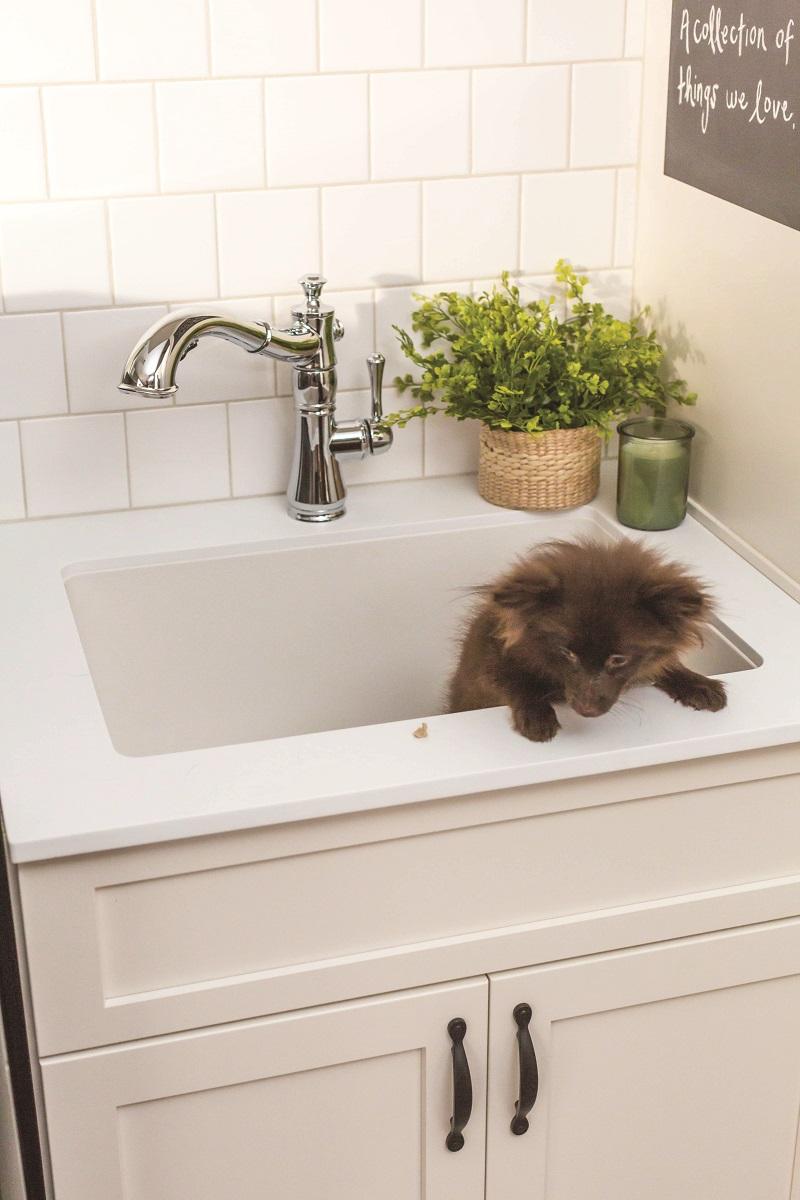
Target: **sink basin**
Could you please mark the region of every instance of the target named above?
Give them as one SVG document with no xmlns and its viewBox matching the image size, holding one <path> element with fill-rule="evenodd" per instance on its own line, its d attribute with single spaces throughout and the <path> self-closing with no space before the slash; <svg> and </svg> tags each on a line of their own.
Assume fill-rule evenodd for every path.
<svg viewBox="0 0 800 1200">
<path fill-rule="evenodd" d="M 553 517 L 505 514 L 451 527 L 379 535 L 331 531 L 265 544 L 155 559 L 83 564 L 64 571 L 66 589 L 102 712 L 115 749 L 125 756 L 147 756 L 423 717 L 443 712 L 443 693 L 455 660 L 459 629 L 472 604 L 469 589 L 498 573 L 517 555 L 549 537 L 617 536 L 598 514 Z M 721 624 L 686 662 L 707 675 L 749 670 L 761 662 L 757 654 Z"/>
</svg>

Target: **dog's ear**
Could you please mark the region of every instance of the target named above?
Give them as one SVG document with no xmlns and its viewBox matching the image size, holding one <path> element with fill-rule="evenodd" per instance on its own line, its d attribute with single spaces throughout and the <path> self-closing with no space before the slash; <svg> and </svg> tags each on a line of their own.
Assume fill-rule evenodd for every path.
<svg viewBox="0 0 800 1200">
<path fill-rule="evenodd" d="M 561 597 L 561 582 L 554 572 L 543 564 L 532 564 L 500 581 L 489 593 L 498 609 L 500 638 L 508 650 L 523 639 L 528 621 L 535 616 L 552 609 Z"/>
<path fill-rule="evenodd" d="M 521 614 L 534 613 L 555 604 L 560 597 L 561 583 L 556 574 L 546 566 L 537 564 L 500 582 L 492 591 L 492 599 L 502 608 L 512 610 Z"/>
<path fill-rule="evenodd" d="M 674 577 L 643 583 L 638 591 L 638 605 L 673 633 L 683 632 L 688 626 L 702 622 L 709 616 L 710 606 L 708 594 L 700 583 L 689 575 L 680 574 Z"/>
</svg>

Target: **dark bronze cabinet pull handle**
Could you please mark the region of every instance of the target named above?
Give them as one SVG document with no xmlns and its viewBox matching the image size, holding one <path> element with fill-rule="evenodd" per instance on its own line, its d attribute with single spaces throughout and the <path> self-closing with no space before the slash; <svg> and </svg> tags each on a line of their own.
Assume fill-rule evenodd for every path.
<svg viewBox="0 0 800 1200">
<path fill-rule="evenodd" d="M 463 1131 L 470 1119 L 472 1110 L 472 1085 L 468 1062 L 463 1042 L 468 1027 L 464 1018 L 454 1018 L 449 1023 L 447 1029 L 452 1042 L 453 1076 L 453 1116 L 450 1123 L 450 1131 L 446 1140 L 447 1149 L 453 1152 L 460 1151 L 464 1145 Z"/>
<path fill-rule="evenodd" d="M 515 1114 L 511 1122 L 511 1131 L 516 1135 L 524 1135 L 529 1129 L 528 1113 L 532 1110 L 537 1098 L 539 1085 L 537 1060 L 529 1029 L 529 1025 L 532 1017 L 532 1010 L 530 1005 L 524 1003 L 516 1005 L 512 1013 L 517 1026 L 517 1039 L 519 1051 L 519 1098 L 515 1105 Z"/>
</svg>

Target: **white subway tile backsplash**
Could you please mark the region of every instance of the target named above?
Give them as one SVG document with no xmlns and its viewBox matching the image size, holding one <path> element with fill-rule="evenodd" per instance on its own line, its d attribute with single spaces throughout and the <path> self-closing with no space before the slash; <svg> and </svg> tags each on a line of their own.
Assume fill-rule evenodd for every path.
<svg viewBox="0 0 800 1200">
<path fill-rule="evenodd" d="M 14 520 L 25 517 L 25 507 L 18 425 L 14 422 L 0 422 L 0 520 Z"/>
<path fill-rule="evenodd" d="M 220 499 L 230 495 L 230 479 L 226 407 L 221 404 L 127 412 L 126 417 L 132 503 L 134 507 L 188 502 L 209 499 Z"/>
<path fill-rule="evenodd" d="M 481 173 L 547 170 L 567 167 L 569 134 L 569 68 L 560 66 L 533 66 L 479 70 L 474 73 L 473 94 L 473 170 Z"/>
<path fill-rule="evenodd" d="M 108 80 L 131 79 L 176 79 L 208 75 L 208 52 L 206 26 L 205 0 L 95 0 L 100 78 Z"/>
<path fill-rule="evenodd" d="M 110 229 L 116 303 L 127 304 L 148 301 L 199 298 L 215 294 L 217 287 L 213 196 L 195 195 L 121 200 L 112 200 L 109 204 Z"/>
<path fill-rule="evenodd" d="M 376 74 L 371 81 L 371 152 L 372 174 L 374 179 L 394 179 L 463 174 L 469 172 L 469 73 L 465 71 L 429 71 Z"/>
<path fill-rule="evenodd" d="M 515 175 L 457 180 L 430 181 L 423 184 L 423 274 L 426 279 L 451 279 L 455 277 L 494 275 L 503 270 L 516 270 L 518 255 L 519 205 L 519 184 Z"/>
<path fill-rule="evenodd" d="M 241 496 L 283 493 L 287 486 L 293 448 L 295 415 L 293 402 L 288 396 L 229 404 L 229 414 L 233 496 Z"/>
<path fill-rule="evenodd" d="M 632 266 L 634 258 L 638 183 L 638 173 L 636 168 L 624 168 L 617 171 L 617 187 L 614 265 L 618 267 Z"/>
<path fill-rule="evenodd" d="M 218 231 L 221 293 L 226 297 L 295 291 L 298 277 L 319 268 L 318 189 L 285 189 L 285 190 L 220 194 L 217 198 L 217 227 Z"/>
<path fill-rule="evenodd" d="M 625 23 L 625 0 L 528 0 L 528 35 L 527 58 L 531 62 L 570 61 L 616 58 L 623 54 Z"/>
<path fill-rule="evenodd" d="M 269 397 L 275 392 L 275 364 L 270 358 L 256 354 L 243 353 L 241 348 L 221 338 L 207 337 L 181 362 L 176 403 L 180 405 Z M 272 323 L 272 300 L 264 296 L 232 300 L 212 300 L 206 303 L 195 302 L 189 305 L 172 305 L 176 311 L 211 312 L 225 314 L 263 323 Z"/>
<path fill-rule="evenodd" d="M 419 185 L 414 182 L 324 188 L 322 194 L 323 269 L 332 285 L 356 288 L 367 286 L 399 284 L 418 280 L 420 269 L 420 210 Z"/>
<path fill-rule="evenodd" d="M 265 94 L 267 174 L 270 187 L 358 181 L 368 177 L 368 84 L 366 74 L 268 79 Z M 298 153 L 298 136 L 302 144 L 302 153 Z"/>
<path fill-rule="evenodd" d="M 7 205 L 0 208 L 0 264 L 6 310 L 11 312 L 28 310 L 70 308 L 111 303 L 107 239 L 103 203 L 99 201 L 68 202 Z"/>
<path fill-rule="evenodd" d="M 38 0 L 34 3 L 10 2 L 2 4 L 0 43 L 0 80 L 4 83 L 90 80 L 95 78 L 91 0 Z"/>
<path fill-rule="evenodd" d="M 458 421 L 443 414 L 437 414 L 424 420 L 424 472 L 426 476 L 438 476 L 476 473 L 478 464 L 480 423 L 474 420 Z"/>
<path fill-rule="evenodd" d="M 379 70 L 396 69 L 419 66 L 421 61 L 421 24 L 422 0 L 404 0 L 399 4 L 394 0 L 319 0 L 320 41 L 320 68 L 325 71 Z"/>
<path fill-rule="evenodd" d="M 43 104 L 51 196 L 61 198 L 112 196 L 152 192 L 156 183 L 156 161 L 151 86 L 147 84 L 86 84 L 43 88 Z"/>
<path fill-rule="evenodd" d="M 588 284 L 585 294 L 586 299 L 593 303 L 601 302 L 611 314 L 623 321 L 630 321 L 633 299 L 632 271 L 626 270 L 590 271 Z"/>
<path fill-rule="evenodd" d="M 626 62 L 579 64 L 573 70 L 571 165 L 577 167 L 635 164 L 638 156 L 641 84 L 641 64 L 635 60 Z"/>
<path fill-rule="evenodd" d="M 40 0 L 28 6 L 8 3 L 0 44 L 0 497 L 0 520 L 27 515 L 34 516 L 125 507 L 147 505 L 284 491 L 293 437 L 291 370 L 218 339 L 205 338 L 180 366 L 178 396 L 145 402 L 116 390 L 121 367 L 138 336 L 169 308 L 204 309 L 286 324 L 304 272 L 325 269 L 327 296 L 347 330 L 339 349 L 339 417 L 362 416 L 368 408 L 366 356 L 376 347 L 386 355 L 386 407 L 410 404 L 391 387 L 394 377 L 412 368 L 399 351 L 392 323 L 410 330 L 414 292 L 479 291 L 509 267 L 527 300 L 552 290 L 552 263 L 563 254 L 591 272 L 591 291 L 621 315 L 629 313 L 636 213 L 640 59 L 643 52 L 645 0 L 449 0 L 156 0 Z M 400 430 L 392 454 L 343 467 L 348 483 L 472 471 L 477 463 L 477 427 L 438 418 Z"/>
<path fill-rule="evenodd" d="M 346 486 L 418 478 L 423 475 L 423 435 L 422 422 L 417 420 L 402 428 L 395 427 L 393 444 L 390 451 L 378 456 L 369 456 L 365 459 L 343 458 L 340 464 Z M 337 404 L 337 412 L 342 420 L 356 419 L 368 416 L 370 409 L 370 391 L 357 391 L 341 392 Z M 384 411 L 390 413 L 403 406 L 404 402 L 393 389 L 384 389 Z"/>
<path fill-rule="evenodd" d="M 130 351 L 146 329 L 167 312 L 166 306 L 144 307 L 66 312 L 63 317 L 65 354 L 71 411 L 76 413 L 111 411 L 157 403 L 171 403 L 168 399 L 161 401 L 145 400 L 130 393 L 119 393 L 117 386 Z"/>
<path fill-rule="evenodd" d="M 128 507 L 128 490 L 123 417 L 119 414 L 86 415 L 25 421 L 21 423 L 22 448 L 29 517 L 94 512 Z"/>
<path fill-rule="evenodd" d="M 315 71 L 316 66 L 316 0 L 229 0 L 210 0 L 211 60 L 214 74 L 224 76 L 299 74 Z"/>
<path fill-rule="evenodd" d="M 37 88 L 0 88 L 0 191 L 0 202 L 37 200 L 45 196 L 46 188 L 41 116 L 39 94 Z"/>
<path fill-rule="evenodd" d="M 426 65 L 434 66 L 501 64 L 523 61 L 524 56 L 525 0 L 494 0 L 489 9 L 485 0 L 426 0 L 425 15 L 425 33 Z"/>
<path fill-rule="evenodd" d="M 195 82 L 164 83 L 156 85 L 156 104 L 158 120 L 161 189 L 168 192 L 178 192 L 261 187 L 264 183 L 262 86 L 259 80 L 204 80 Z"/>
<path fill-rule="evenodd" d="M 61 320 L 58 314 L 51 313 L 0 317 L 0 419 L 37 416 L 68 411 L 61 329 Z"/>
<path fill-rule="evenodd" d="M 626 57 L 630 58 L 641 57 L 644 52 L 644 48 L 646 25 L 646 10 L 647 0 L 627 0 L 627 15 L 624 52 Z"/>
<path fill-rule="evenodd" d="M 565 257 L 581 267 L 604 267 L 610 265 L 613 256 L 615 191 L 615 171 L 575 171 L 526 176 L 523 181 L 522 211 L 521 267 L 524 272 L 537 273 L 551 269 L 558 258 Z"/>
</svg>

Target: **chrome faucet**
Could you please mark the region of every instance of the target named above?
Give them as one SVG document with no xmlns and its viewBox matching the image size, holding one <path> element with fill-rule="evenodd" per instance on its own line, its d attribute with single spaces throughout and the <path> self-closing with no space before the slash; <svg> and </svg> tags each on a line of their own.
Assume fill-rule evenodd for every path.
<svg viewBox="0 0 800 1200">
<path fill-rule="evenodd" d="M 290 515 L 301 521 L 328 522 L 344 514 L 346 493 L 339 467 L 339 458 L 381 453 L 391 448 L 393 438 L 392 429 L 384 423 L 381 397 L 384 357 L 376 352 L 367 358 L 371 396 L 371 416 L 341 423 L 334 418 L 337 386 L 335 344 L 345 333 L 331 306 L 320 303 L 325 278 L 311 273 L 300 280 L 306 298 L 292 309 L 293 324 L 287 329 L 275 329 L 265 322 L 251 322 L 222 315 L 183 313 L 170 314 L 149 327 L 130 354 L 118 388 L 142 397 L 165 398 L 177 393 L 176 372 L 179 363 L 203 336 L 216 336 L 234 343 L 250 353 L 261 354 L 292 364 L 296 418 L 296 438 L 287 496 Z"/>
</svg>

